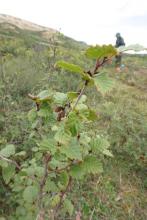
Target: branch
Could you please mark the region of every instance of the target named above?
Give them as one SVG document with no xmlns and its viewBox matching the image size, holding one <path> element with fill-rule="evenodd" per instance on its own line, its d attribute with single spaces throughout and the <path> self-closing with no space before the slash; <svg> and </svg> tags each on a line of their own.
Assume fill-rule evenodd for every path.
<svg viewBox="0 0 147 220">
<path fill-rule="evenodd" d="M 61 207 L 63 199 L 64 199 L 65 195 L 68 191 L 72 181 L 72 179 L 73 178 L 69 177 L 69 180 L 65 190 L 61 192 L 60 196 L 60 200 L 58 205 L 57 206 L 55 210 L 55 214 L 56 214 L 60 207 Z"/>
<path fill-rule="evenodd" d="M 109 59 L 110 61 L 113 56 L 109 57 L 108 59 L 108 57 L 104 57 L 101 63 L 99 59 L 97 59 L 94 71 L 93 70 L 93 75 L 95 75 L 100 67 L 102 67 L 107 61 L 108 63 Z"/>
<path fill-rule="evenodd" d="M 94 209 L 93 209 L 89 220 L 92 220 L 93 215 L 95 211 L 95 206 Z"/>
<path fill-rule="evenodd" d="M 88 81 L 85 81 L 83 88 L 80 90 L 80 93 L 73 107 L 70 106 L 69 110 L 67 111 L 65 116 L 67 117 L 70 112 L 74 110 L 80 99 L 84 92 L 87 85 Z"/>
<path fill-rule="evenodd" d="M 11 164 L 15 165 L 18 170 L 20 171 L 21 170 L 21 166 L 19 166 L 19 164 L 17 162 L 7 158 L 1 155 L 0 156 L 0 160 L 3 160 Z M 36 182 L 36 178 L 33 176 L 28 176 L 28 178 L 32 179 L 34 181 L 35 180 Z"/>
<path fill-rule="evenodd" d="M 87 85 L 87 81 L 85 81 L 85 83 L 82 89 L 81 90 L 79 95 L 73 107 L 72 106 L 72 110 L 74 110 L 82 96 L 84 92 Z"/>
<path fill-rule="evenodd" d="M 48 164 L 51 159 L 51 155 L 49 154 L 47 155 L 46 155 L 44 159 L 45 159 L 44 162 L 45 163 L 44 168 L 44 173 L 42 178 L 40 182 L 40 190 L 38 198 L 38 204 L 39 210 L 40 208 L 39 214 L 40 212 L 41 211 L 43 207 L 42 206 L 43 192 L 44 187 L 48 176 Z"/>
<path fill-rule="evenodd" d="M 28 94 L 28 97 L 33 100 L 35 101 L 39 98 L 38 97 L 31 94 Z"/>
</svg>

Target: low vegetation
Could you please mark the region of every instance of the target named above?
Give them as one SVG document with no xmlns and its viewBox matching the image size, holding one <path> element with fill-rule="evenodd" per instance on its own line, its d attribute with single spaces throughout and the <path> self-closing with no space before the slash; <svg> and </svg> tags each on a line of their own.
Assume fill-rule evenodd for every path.
<svg viewBox="0 0 147 220">
<path fill-rule="evenodd" d="M 0 141 L 0 163 L 1 167 L 0 190 L 1 203 L 0 220 L 36 220 L 53 219 L 60 220 L 65 219 L 100 220 L 125 220 L 143 220 L 147 219 L 146 210 L 146 193 L 147 181 L 146 177 L 147 109 L 147 98 L 146 94 L 147 82 L 147 57 L 129 56 L 123 56 L 124 67 L 121 73 L 116 73 L 113 62 L 108 64 L 108 58 L 115 55 L 116 51 L 112 46 L 88 48 L 86 44 L 77 42 L 58 33 L 45 40 L 40 32 L 23 31 L 18 28 L 11 29 L 2 25 L 0 33 L 0 129 L 1 136 Z M 99 55 L 101 48 L 104 53 L 100 59 Z"/>
</svg>

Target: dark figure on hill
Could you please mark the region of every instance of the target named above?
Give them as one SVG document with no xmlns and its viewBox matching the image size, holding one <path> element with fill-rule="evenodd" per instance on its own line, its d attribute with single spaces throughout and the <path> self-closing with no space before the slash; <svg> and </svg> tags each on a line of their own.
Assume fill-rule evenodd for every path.
<svg viewBox="0 0 147 220">
<path fill-rule="evenodd" d="M 121 36 L 120 33 L 117 33 L 116 36 L 117 40 L 116 38 L 116 42 L 115 47 L 117 48 L 121 46 L 125 46 L 125 44 L 124 40 Z M 116 56 L 115 65 L 118 71 L 120 71 L 122 57 L 121 52 L 120 54 Z"/>
</svg>

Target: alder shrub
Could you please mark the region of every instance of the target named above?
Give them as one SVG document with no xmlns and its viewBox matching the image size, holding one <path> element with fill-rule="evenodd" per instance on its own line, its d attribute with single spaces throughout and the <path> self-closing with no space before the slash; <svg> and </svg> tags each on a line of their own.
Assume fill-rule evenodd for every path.
<svg viewBox="0 0 147 220">
<path fill-rule="evenodd" d="M 11 199 L 15 204 L 15 213 L 10 213 L 10 219 L 27 220 L 33 220 L 58 219 L 61 212 L 68 216 L 74 216 L 74 204 L 68 193 L 72 190 L 76 180 L 81 179 L 87 175 L 102 173 L 103 168 L 100 156 L 102 155 L 113 156 L 109 150 L 109 144 L 106 138 L 97 134 L 91 130 L 87 131 L 86 127 L 97 120 L 97 113 L 91 107 L 86 104 L 87 100 L 85 93 L 86 88 L 90 86 L 96 87 L 99 92 L 103 94 L 110 90 L 113 86 L 113 82 L 103 70 L 103 66 L 111 60 L 117 53 L 116 49 L 111 45 L 89 47 L 86 51 L 87 58 L 92 59 L 96 61 L 95 67 L 87 71 L 76 65 L 62 61 L 56 62 L 56 68 L 62 68 L 67 72 L 81 75 L 81 89 L 78 91 L 70 91 L 66 93 L 58 92 L 51 89 L 42 91 L 36 96 L 29 94 L 29 98 L 31 98 L 35 104 L 33 109 L 27 114 L 32 127 L 32 132 L 28 138 L 32 141 L 33 145 L 29 152 L 23 151 L 16 151 L 15 146 L 10 144 L 5 146 L 0 152 L 0 164 L 2 168 L 2 175 L 6 185 L 11 189 Z"/>
</svg>

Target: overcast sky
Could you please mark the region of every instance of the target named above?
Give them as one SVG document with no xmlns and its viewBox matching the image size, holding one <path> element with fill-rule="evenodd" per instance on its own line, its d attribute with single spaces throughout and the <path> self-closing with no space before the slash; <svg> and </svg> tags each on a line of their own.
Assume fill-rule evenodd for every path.
<svg viewBox="0 0 147 220">
<path fill-rule="evenodd" d="M 138 43 L 147 47 L 147 0 L 81 0 L 0 0 L 0 14 L 6 14 L 21 18 L 41 25 L 53 28 L 59 30 L 66 35 L 78 40 L 87 42 L 89 44 L 100 44 L 115 43 L 115 36 L 116 32 L 120 32 L 124 38 L 127 45 L 131 44 Z"/>
</svg>

